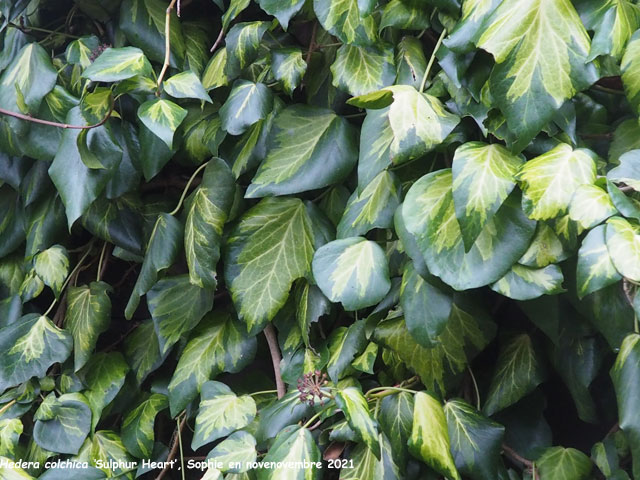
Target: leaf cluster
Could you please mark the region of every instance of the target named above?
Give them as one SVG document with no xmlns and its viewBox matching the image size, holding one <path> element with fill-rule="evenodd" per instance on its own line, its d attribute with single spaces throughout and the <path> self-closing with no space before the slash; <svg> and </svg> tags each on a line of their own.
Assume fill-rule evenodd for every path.
<svg viewBox="0 0 640 480">
<path fill-rule="evenodd" d="M 0 0 L 0 443 L 0 479 L 200 478 L 233 480 L 322 479 L 624 480 L 640 476 L 640 217 L 640 7 L 632 0 L 119 0 Z M 314 468 L 250 468 L 254 462 L 305 462 Z M 44 464 L 61 460 L 87 464 L 72 470 Z M 173 462 L 174 467 L 146 468 L 141 461 Z M 186 468 L 189 462 L 216 462 L 216 468 Z M 13 469 L 7 461 L 35 462 Z"/>
</svg>

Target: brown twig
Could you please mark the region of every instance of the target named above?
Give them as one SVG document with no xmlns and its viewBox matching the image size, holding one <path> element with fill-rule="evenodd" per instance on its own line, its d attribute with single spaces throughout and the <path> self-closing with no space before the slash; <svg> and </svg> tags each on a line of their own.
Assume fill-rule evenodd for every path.
<svg viewBox="0 0 640 480">
<path fill-rule="evenodd" d="M 311 426 L 307 428 L 307 430 L 312 431 L 319 427 L 325 420 L 326 419 L 319 419 L 318 421 Z"/>
<path fill-rule="evenodd" d="M 306 57 L 306 61 L 307 65 L 309 64 L 311 56 L 315 48 L 318 22 L 314 22 L 314 26 L 313 27 L 310 41 Z"/>
<path fill-rule="evenodd" d="M 125 283 L 128 278 L 130 274 L 138 268 L 139 264 L 135 263 L 134 262 L 127 270 L 122 277 L 120 281 L 113 285 L 114 290 L 118 289 L 119 288 Z"/>
<path fill-rule="evenodd" d="M 618 186 L 619 190 L 624 193 L 634 192 L 635 190 L 632 186 L 626 185 L 622 186 Z"/>
<path fill-rule="evenodd" d="M 113 102 L 110 109 L 105 117 L 99 122 L 95 124 L 86 126 L 69 124 L 50 121 L 37 118 L 28 115 L 10 111 L 2 108 L 0 108 L 0 114 L 39 124 L 65 129 L 88 130 L 102 126 L 110 119 L 115 107 L 115 102 Z"/>
<path fill-rule="evenodd" d="M 270 323 L 265 327 L 264 332 L 269 348 L 271 355 L 274 371 L 278 399 L 282 398 L 286 392 L 286 388 L 282 378 L 280 368 L 281 356 L 278 345 L 276 334 L 273 325 Z"/>
<path fill-rule="evenodd" d="M 175 457 L 180 447 L 179 440 L 178 429 L 181 433 L 186 423 L 187 415 L 185 414 L 178 428 L 174 433 L 173 438 L 173 442 L 172 447 L 167 458 L 164 469 L 160 473 L 156 478 L 156 480 L 161 480 L 168 472 L 171 468 L 171 462 Z"/>
<path fill-rule="evenodd" d="M 610 139 L 615 135 L 611 132 L 607 132 L 609 133 L 601 133 L 583 134 L 579 134 L 580 138 L 591 139 Z"/>
<path fill-rule="evenodd" d="M 133 326 L 130 328 L 114 342 L 101 350 L 101 352 L 107 352 L 112 351 L 116 347 L 123 341 L 137 328 L 138 328 L 141 322 L 135 322 Z"/>
<path fill-rule="evenodd" d="M 222 41 L 224 37 L 224 30 L 221 26 L 221 29 L 218 36 L 210 50 L 211 53 L 214 52 L 219 45 Z"/>
<path fill-rule="evenodd" d="M 62 327 L 63 323 L 66 313 L 66 304 L 67 294 L 68 290 L 65 291 L 54 316 L 52 321 L 57 327 Z"/>
<path fill-rule="evenodd" d="M 628 279 L 624 278 L 623 281 L 623 290 L 626 298 L 630 306 L 633 307 L 634 305 L 634 297 L 632 294 L 633 285 L 631 283 Z"/>
<path fill-rule="evenodd" d="M 610 429 L 605 436 L 605 438 L 610 436 L 620 430 L 620 426 L 618 422 L 616 422 Z"/>
<path fill-rule="evenodd" d="M 346 444 L 343 442 L 332 442 L 325 450 L 323 454 L 323 460 L 331 460 L 339 458 L 342 454 L 346 447 Z"/>
<path fill-rule="evenodd" d="M 170 65 L 171 47 L 170 32 L 171 18 L 171 14 L 178 0 L 172 0 L 166 10 L 165 25 L 165 56 L 162 68 L 160 73 L 158 77 L 157 86 L 157 90 L 156 95 L 160 95 L 160 88 L 163 81 L 165 75 Z"/>
<path fill-rule="evenodd" d="M 97 281 L 100 281 L 104 276 L 107 267 L 111 252 L 110 247 L 109 249 L 108 245 L 106 241 L 101 254 L 99 265 L 99 270 L 97 278 Z"/>
<path fill-rule="evenodd" d="M 507 445 L 503 443 L 502 446 L 503 453 L 512 460 L 519 463 L 525 465 L 528 469 L 533 470 L 534 466 L 534 463 L 518 454 L 517 452 Z"/>
</svg>

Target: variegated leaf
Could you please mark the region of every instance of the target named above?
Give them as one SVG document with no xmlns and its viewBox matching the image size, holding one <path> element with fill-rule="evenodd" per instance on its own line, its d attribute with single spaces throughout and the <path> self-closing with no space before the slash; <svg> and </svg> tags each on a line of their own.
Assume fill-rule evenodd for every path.
<svg viewBox="0 0 640 480">
<path fill-rule="evenodd" d="M 88 67 L 92 64 L 92 52 L 98 48 L 100 44 L 100 40 L 94 35 L 87 36 L 84 36 L 69 43 L 65 51 L 65 56 L 69 64 L 74 65 L 79 65 L 86 69 Z"/>
<path fill-rule="evenodd" d="M 573 480 L 587 480 L 590 476 L 592 468 L 592 462 L 584 453 L 574 448 L 553 447 L 545 450 L 536 462 L 541 478 L 545 478 L 551 480 L 561 480 L 569 478 Z"/>
<path fill-rule="evenodd" d="M 545 376 L 540 361 L 536 355 L 531 338 L 528 334 L 520 334 L 510 340 L 502 349 L 497 360 L 496 367 L 489 389 L 483 411 L 486 415 L 491 415 L 515 403 L 526 395 L 530 393 L 543 381 Z"/>
<path fill-rule="evenodd" d="M 623 276 L 631 280 L 636 282 L 640 281 L 640 226 L 635 222 L 617 216 L 609 219 L 606 225 L 606 245 L 611 260 L 617 271 Z"/>
<path fill-rule="evenodd" d="M 221 462 L 223 466 L 220 471 L 227 473 L 243 473 L 249 470 L 248 466 L 257 459 L 256 442 L 255 438 L 249 433 L 245 431 L 237 431 L 221 442 L 208 454 L 207 459 L 217 463 Z M 240 463 L 240 467 L 235 466 Z"/>
<path fill-rule="evenodd" d="M 495 333 L 495 325 L 487 319 L 486 315 L 472 306 L 459 306 L 454 303 L 450 316 L 442 333 L 437 337 L 438 345 L 432 348 L 426 348 L 417 343 L 406 327 L 404 319 L 400 317 L 386 319 L 378 325 L 374 333 L 374 338 L 376 342 L 390 349 L 413 371 L 419 375 L 424 385 L 431 390 L 445 392 L 451 383 L 452 377 L 464 371 L 467 367 L 469 361 L 490 342 Z"/>
<path fill-rule="evenodd" d="M 107 293 L 111 290 L 110 286 L 103 282 L 92 282 L 89 286 L 69 287 L 65 320 L 65 326 L 72 333 L 74 344 L 74 370 L 77 371 L 84 366 L 89 359 L 95 348 L 99 335 L 108 329 L 111 319 L 111 302 Z"/>
<path fill-rule="evenodd" d="M 251 0 L 231 0 L 227 9 L 222 17 L 222 30 L 227 31 L 230 24 L 239 14 L 249 6 Z"/>
<path fill-rule="evenodd" d="M 570 0 L 509 0 L 501 2 L 481 26 L 482 33 L 477 41 L 477 45 L 493 54 L 496 64 L 492 71 L 489 81 L 492 98 L 505 116 L 509 128 L 515 135 L 514 149 L 522 150 L 552 118 L 565 101 L 587 87 L 598 78 L 596 66 L 587 62 L 590 49 L 590 39 Z"/>
<path fill-rule="evenodd" d="M 605 234 L 606 225 L 601 225 L 592 229 L 583 240 L 578 254 L 577 273 L 577 291 L 579 298 L 583 297 L 618 281 L 622 278 L 612 263 L 609 252 L 607 248 Z"/>
<path fill-rule="evenodd" d="M 343 180 L 353 168 L 357 159 L 354 129 L 345 119 L 336 115 L 330 110 L 303 105 L 294 105 L 283 109 L 275 119 L 271 135 L 271 141 L 266 158 L 248 188 L 245 196 L 249 198 L 296 193 L 324 187 Z"/>
<path fill-rule="evenodd" d="M 291 96 L 294 90 L 299 86 L 308 66 L 302 57 L 302 53 L 299 48 L 289 47 L 277 49 L 272 51 L 271 56 L 271 67 L 275 79 L 281 82 L 285 91 Z"/>
<path fill-rule="evenodd" d="M 555 218 L 565 213 L 569 207 L 573 195 L 579 186 L 585 184 L 592 184 L 596 178 L 595 154 L 589 150 L 583 149 L 574 149 L 566 144 L 560 144 L 551 150 L 525 163 L 518 174 L 517 178 L 521 183 L 524 195 L 523 200 L 523 207 L 531 219 L 542 220 Z"/>
<path fill-rule="evenodd" d="M 209 91 L 218 87 L 224 86 L 228 84 L 230 79 L 225 72 L 225 68 L 227 61 L 227 51 L 225 46 L 216 52 L 207 65 L 202 76 L 202 83 L 205 90 Z"/>
<path fill-rule="evenodd" d="M 452 191 L 452 170 L 444 169 L 424 176 L 413 185 L 407 194 L 403 205 L 402 214 L 407 229 L 416 239 L 430 272 L 435 275 L 457 290 L 479 287 L 496 281 L 504 275 L 510 268 L 525 252 L 534 233 L 535 223 L 527 218 L 520 208 L 518 195 L 514 192 L 503 204 L 495 215 L 487 221 L 477 239 L 469 251 L 465 253 L 460 227 L 455 215 Z"/>
<path fill-rule="evenodd" d="M 388 120 L 393 136 L 390 147 L 391 156 L 394 163 L 399 164 L 421 156 L 427 153 L 443 141 L 453 130 L 459 122 L 459 117 L 447 111 L 437 98 L 428 94 L 419 92 L 414 87 L 406 85 L 395 85 L 376 92 L 353 98 L 348 103 L 363 108 L 379 109 L 389 106 Z"/>
<path fill-rule="evenodd" d="M 640 191 L 640 150 L 632 150 L 620 156 L 618 166 L 610 170 L 607 174 L 607 179 L 612 182 L 621 183 L 630 186 L 636 191 Z"/>
<path fill-rule="evenodd" d="M 145 76 L 151 74 L 151 65 L 141 49 L 133 47 L 122 47 L 120 48 L 108 48 L 87 68 L 82 72 L 83 77 L 95 82 L 116 82 L 140 75 Z"/>
<path fill-rule="evenodd" d="M 125 318 L 131 319 L 139 304 L 140 298 L 150 290 L 157 280 L 159 272 L 171 266 L 175 260 L 179 252 L 179 246 L 183 231 L 183 227 L 179 220 L 172 216 L 167 214 L 161 214 L 156 221 L 149 240 L 144 259 L 139 276 L 137 280 L 125 309 Z"/>
<path fill-rule="evenodd" d="M 248 425 L 254 418 L 256 414 L 256 404 L 252 397 L 245 395 L 237 397 L 227 385 L 214 381 L 209 381 L 202 385 L 201 401 L 196 419 L 194 436 L 192 442 L 192 447 L 195 451 L 201 446 L 216 440 Z"/>
<path fill-rule="evenodd" d="M 223 372 L 235 373 L 239 371 L 252 361 L 256 350 L 256 338 L 247 336 L 245 327 L 228 313 L 209 313 L 195 330 L 179 358 L 175 371 L 168 386 L 170 404 L 173 417 L 179 414 L 192 400 L 196 398 L 203 384 Z"/>
<path fill-rule="evenodd" d="M 190 98 L 202 100 L 211 103 L 212 101 L 197 75 L 192 71 L 188 70 L 177 74 L 171 77 L 164 82 L 163 87 L 166 93 L 175 98 Z"/>
<path fill-rule="evenodd" d="M 368 45 L 374 42 L 377 38 L 375 21 L 373 16 L 361 12 L 359 7 L 361 2 L 357 0 L 340 0 L 334 1 L 318 0 L 314 0 L 313 7 L 318 20 L 325 30 L 339 38 L 343 43 L 359 45 Z"/>
<path fill-rule="evenodd" d="M 416 37 L 406 36 L 397 44 L 397 51 L 395 60 L 397 71 L 396 84 L 410 85 L 416 88 L 420 87 L 421 81 L 427 66 L 427 61 L 420 42 Z"/>
<path fill-rule="evenodd" d="M 375 457 L 381 459 L 381 454 L 380 443 L 378 439 L 378 430 L 377 423 L 371 415 L 366 399 L 360 390 L 355 387 L 349 387 L 347 388 L 338 390 L 335 397 L 336 404 L 344 413 L 350 426 L 354 431 L 360 440 L 366 444 L 372 451 Z"/>
<path fill-rule="evenodd" d="M 16 418 L 10 419 L 6 418 L 1 420 L 0 421 L 0 457 L 8 456 L 10 457 L 17 458 L 17 451 L 16 447 L 18 446 L 20 436 L 23 432 L 23 425 L 20 419 Z"/>
<path fill-rule="evenodd" d="M 69 260 L 66 248 L 59 245 L 55 245 L 39 253 L 35 256 L 34 263 L 34 269 L 36 273 L 44 283 L 52 289 L 56 297 L 59 295 L 63 284 L 69 272 Z"/>
<path fill-rule="evenodd" d="M 168 407 L 168 401 L 166 396 L 158 393 L 153 393 L 127 414 L 122 423 L 122 441 L 128 451 L 137 457 L 143 459 L 151 457 L 154 444 L 154 428 L 156 417 L 160 412 Z"/>
<path fill-rule="evenodd" d="M 640 396 L 637 395 L 639 386 L 638 381 L 640 374 L 640 334 L 629 334 L 624 338 L 614 364 L 610 371 L 610 375 L 615 389 L 618 411 L 619 424 L 629 442 L 632 456 L 634 477 L 640 474 L 640 418 L 637 414 L 640 408 Z"/>
<path fill-rule="evenodd" d="M 231 208 L 235 192 L 233 176 L 229 167 L 222 159 L 213 158 L 205 169 L 201 183 L 193 195 L 188 210 L 185 227 L 184 245 L 191 283 L 202 288 L 215 288 L 217 283 L 216 278 L 216 268 L 220 255 L 220 248 L 224 226 Z"/>
<path fill-rule="evenodd" d="M 453 186 L 453 199 L 456 213 L 465 246 L 465 251 L 469 251 L 488 221 L 492 218 L 509 195 L 515 186 L 515 176 L 524 161 L 521 156 L 513 155 L 505 148 L 498 144 L 487 144 L 480 142 L 468 142 L 457 148 L 452 162 Z"/>
<path fill-rule="evenodd" d="M 94 465 L 100 461 L 102 466 L 100 468 L 106 476 L 118 478 L 126 478 L 130 480 L 134 480 L 134 472 L 126 466 L 131 464 L 134 460 L 125 448 L 119 435 L 113 431 L 106 430 L 102 430 L 97 432 L 93 435 L 91 444 L 85 447 Z"/>
<path fill-rule="evenodd" d="M 553 228 L 544 222 L 538 222 L 535 234 L 528 249 L 518 261 L 520 264 L 531 267 L 544 267 L 552 263 L 557 263 L 567 258 L 571 252 L 567 250 Z"/>
<path fill-rule="evenodd" d="M 93 431 L 99 422 L 103 411 L 114 399 L 120 391 L 125 382 L 125 378 L 130 368 L 120 352 L 112 352 L 108 353 L 102 352 L 93 355 L 84 367 L 78 372 L 78 376 L 87 388 L 83 393 L 86 398 L 91 409 L 92 414 L 91 421 Z"/>
<path fill-rule="evenodd" d="M 314 256 L 312 265 L 314 277 L 323 293 L 333 302 L 341 302 L 344 308 L 349 311 L 361 309 L 378 303 L 387 293 L 391 287 L 387 260 L 382 249 L 378 244 L 360 237 L 352 237 L 333 241 L 318 249 Z"/>
<path fill-rule="evenodd" d="M 338 49 L 335 62 L 331 66 L 331 71 L 333 75 L 333 85 L 345 91 L 354 96 L 360 95 L 379 90 L 393 83 L 396 75 L 393 48 L 389 45 L 376 45 L 363 47 L 345 44 Z"/>
<path fill-rule="evenodd" d="M 243 80 L 239 80 L 234 83 L 231 93 L 220 110 L 220 117 L 222 121 L 222 128 L 232 135 L 239 135 L 243 133 L 251 126 L 260 120 L 264 119 L 271 110 L 273 105 L 273 95 L 266 85 Z"/>
<path fill-rule="evenodd" d="M 161 354 L 166 354 L 172 346 L 193 329 L 213 306 L 213 290 L 198 287 L 190 282 L 188 275 L 181 275 L 177 276 L 168 276 L 157 282 L 147 293 L 148 308 L 153 320 L 160 347 Z"/>
<path fill-rule="evenodd" d="M 465 0 L 462 4 L 462 12 L 461 17 L 448 37 L 444 39 L 444 45 L 448 48 L 457 53 L 465 53 L 472 49 L 483 32 L 482 26 L 485 21 L 501 2 L 501 0 Z"/>
<path fill-rule="evenodd" d="M 58 453 L 77 454 L 82 446 L 91 429 L 91 410 L 85 397 L 79 393 L 68 393 L 56 398 L 55 393 L 50 393 L 43 401 L 34 415 L 33 439 L 43 449 Z"/>
<path fill-rule="evenodd" d="M 562 286 L 564 277 L 560 268 L 556 265 L 551 265 L 541 268 L 533 268 L 517 264 L 514 264 L 509 272 L 503 277 L 491 286 L 493 290 L 507 297 L 517 300 L 528 300 L 537 298 L 543 295 L 551 295 L 561 293 L 565 291 Z"/>
<path fill-rule="evenodd" d="M 243 215 L 228 237 L 225 258 L 225 280 L 230 289 L 233 301 L 240 318 L 245 321 L 249 330 L 261 328 L 267 322 L 271 320 L 286 301 L 292 284 L 295 280 L 309 273 L 314 249 L 314 242 L 311 221 L 301 200 L 295 199 L 266 198 Z"/>
<path fill-rule="evenodd" d="M 337 238 L 344 238 L 353 236 L 364 235 L 374 228 L 389 228 L 393 223 L 393 216 L 401 201 L 402 189 L 400 182 L 393 172 L 383 171 L 376 176 L 359 194 L 357 190 L 352 194 L 345 208 L 344 213 L 337 227 Z"/>
<path fill-rule="evenodd" d="M 378 354 L 379 348 L 377 344 L 373 342 L 370 342 L 365 349 L 352 363 L 352 367 L 361 372 L 365 373 L 374 374 L 374 367 Z"/>
<path fill-rule="evenodd" d="M 460 480 L 460 476 L 456 468 L 450 449 L 449 433 L 443 408 L 439 401 L 432 396 L 424 392 L 417 392 L 415 396 L 414 417 L 412 431 L 408 443 L 410 453 L 438 472 L 451 479 Z"/>
<path fill-rule="evenodd" d="M 599 224 L 617 212 L 607 192 L 603 189 L 596 185 L 590 184 L 584 184 L 577 187 L 572 197 L 569 209 L 569 215 L 570 219 L 576 222 L 584 229 L 589 229 Z"/>
<path fill-rule="evenodd" d="M 622 57 L 626 45 L 631 36 L 640 26 L 640 8 L 629 0 L 587 0 L 582 6 L 582 19 L 587 29 L 595 31 L 591 44 L 588 60 L 592 60 L 601 55 L 610 55 L 618 60 Z"/>
<path fill-rule="evenodd" d="M 187 111 L 173 102 L 163 99 L 154 99 L 146 102 L 141 105 L 138 110 L 138 117 L 143 124 L 166 144 L 170 150 L 173 146 L 174 133 L 187 116 Z"/>
<path fill-rule="evenodd" d="M 340 480 L 356 480 L 369 479 L 400 480 L 402 477 L 400 464 L 395 461 L 393 456 L 395 452 L 390 441 L 385 434 L 379 433 L 379 441 L 381 449 L 381 454 L 378 460 L 370 448 L 363 444 L 357 444 L 354 449 L 350 452 L 349 460 L 353 461 L 353 468 L 342 468 L 340 475 Z"/>
<path fill-rule="evenodd" d="M 319 480 L 320 472 L 316 465 L 316 461 L 321 464 L 321 454 L 310 431 L 306 428 L 295 425 L 286 428 L 279 433 L 263 461 L 268 462 L 282 463 L 291 466 L 287 469 L 262 468 L 258 473 L 258 480 Z M 304 468 L 304 462 L 311 466 Z"/>
<path fill-rule="evenodd" d="M 452 454 L 457 468 L 460 472 L 475 480 L 483 480 L 487 478 L 498 478 L 498 473 L 500 462 L 500 455 L 502 448 L 502 441 L 505 431 L 505 427 L 491 420 L 467 403 L 461 400 L 455 399 L 445 403 L 444 408 L 448 429 Z"/>
<path fill-rule="evenodd" d="M 248 66 L 255 60 L 258 54 L 259 45 L 262 38 L 269 26 L 268 22 L 259 21 L 251 22 L 238 23 L 230 29 L 225 38 L 227 59 L 224 68 L 224 74 L 231 79 L 235 78 L 240 75 L 241 71 Z"/>
<path fill-rule="evenodd" d="M 379 30 L 389 27 L 393 27 L 404 30 L 423 30 L 429 28 L 430 25 L 428 11 L 419 4 L 402 0 L 392 0 L 386 4 L 381 17 Z"/>
<path fill-rule="evenodd" d="M 327 371 L 331 380 L 337 383 L 348 369 L 356 355 L 364 349 L 366 344 L 365 325 L 365 320 L 359 320 L 347 327 L 339 327 L 332 332 L 328 342 L 329 350 L 329 358 L 327 364 Z"/>
<path fill-rule="evenodd" d="M 358 191 L 361 192 L 384 170 L 392 164 L 391 145 L 394 138 L 388 115 L 388 108 L 374 110 L 368 110 L 361 129 L 359 154 L 357 172 L 358 170 Z"/>
<path fill-rule="evenodd" d="M 52 91 L 56 83 L 57 73 L 46 50 L 39 43 L 29 43 L 22 48 L 0 76 L 0 107 L 13 112 L 32 113 L 38 112 L 41 102 L 48 93 Z M 9 125 L 18 132 L 25 132 L 28 125 L 21 123 L 16 119 L 9 119 Z"/>
<path fill-rule="evenodd" d="M 640 113 L 640 63 L 637 58 L 640 54 L 640 32 L 636 31 L 631 38 L 626 48 L 620 65 L 622 82 L 626 96 L 629 101 L 637 113 Z"/>
<path fill-rule="evenodd" d="M 26 381 L 32 377 L 42 377 L 53 363 L 63 362 L 70 356 L 73 340 L 69 333 L 56 327 L 47 317 L 31 313 L 24 316 L 18 321 L 0 329 L 0 350 L 3 354 L 3 360 L 0 364 L 0 392 Z"/>
</svg>

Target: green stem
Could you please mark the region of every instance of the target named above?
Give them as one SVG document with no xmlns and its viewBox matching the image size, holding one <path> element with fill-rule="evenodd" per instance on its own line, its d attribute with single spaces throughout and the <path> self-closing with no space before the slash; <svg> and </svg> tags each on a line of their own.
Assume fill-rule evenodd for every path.
<svg viewBox="0 0 640 480">
<path fill-rule="evenodd" d="M 3 414 L 15 404 L 16 404 L 16 399 L 12 400 L 1 408 L 0 409 L 0 416 Z"/>
<path fill-rule="evenodd" d="M 70 34 L 56 30 L 53 30 L 36 27 L 30 26 L 21 27 L 12 23 L 9 23 L 8 26 L 19 30 L 25 33 L 29 33 L 29 31 L 44 32 L 42 33 L 56 34 L 64 36 L 69 38 L 76 39 L 82 38 L 81 37 Z"/>
<path fill-rule="evenodd" d="M 435 60 L 436 54 L 447 32 L 446 27 L 441 33 L 434 48 L 424 73 L 421 83 L 419 91 L 423 93 L 429 73 Z"/>
<path fill-rule="evenodd" d="M 59 294 L 59 298 L 71 279 L 82 265 L 84 261 L 88 256 L 91 250 L 92 244 L 93 244 L 93 240 L 89 242 L 87 250 L 76 265 L 72 271 L 67 277 L 61 288 Z M 43 315 L 45 318 L 49 314 L 56 304 L 58 300 L 56 297 L 53 301 L 47 310 Z"/>
<path fill-rule="evenodd" d="M 176 207 L 169 215 L 173 216 L 179 211 L 182 206 L 184 200 L 193 181 L 198 173 L 208 165 L 208 161 L 199 167 L 192 175 L 186 185 L 183 191 L 178 203 Z"/>
<path fill-rule="evenodd" d="M 624 96 L 625 95 L 624 91 L 614 89 L 600 85 L 595 84 L 592 88 L 593 88 L 600 91 L 611 94 Z"/>
<path fill-rule="evenodd" d="M 414 394 L 418 392 L 415 390 L 399 387 L 385 386 L 387 387 L 376 387 L 368 391 L 365 395 L 365 397 L 372 398 L 381 398 L 392 394 L 396 392 L 405 392 Z M 377 394 L 373 392 L 382 392 Z"/>
<path fill-rule="evenodd" d="M 101 276 L 102 267 L 105 253 L 106 253 L 107 242 L 104 242 L 101 252 L 99 260 L 97 272 L 96 281 L 100 281 L 101 280 L 100 276 Z"/>
<path fill-rule="evenodd" d="M 324 411 L 325 410 L 321 410 L 321 411 L 312 416 L 303 426 L 302 428 L 307 428 L 311 426 L 322 414 Z"/>
<path fill-rule="evenodd" d="M 476 408 L 481 411 L 481 402 L 479 390 L 477 382 L 474 374 L 470 366 L 468 366 L 468 370 L 470 374 L 474 386 L 476 397 Z"/>
<path fill-rule="evenodd" d="M 266 390 L 264 391 L 253 392 L 248 395 L 250 396 L 254 396 L 266 394 L 276 394 L 277 392 L 277 390 Z"/>
</svg>

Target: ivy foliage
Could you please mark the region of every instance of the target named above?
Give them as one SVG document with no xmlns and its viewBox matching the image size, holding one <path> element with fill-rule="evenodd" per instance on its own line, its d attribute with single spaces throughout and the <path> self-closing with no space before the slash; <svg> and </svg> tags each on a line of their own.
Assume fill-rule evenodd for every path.
<svg viewBox="0 0 640 480">
<path fill-rule="evenodd" d="M 630 0 L 47 0 L 0 1 L 0 479 L 200 478 L 234 480 L 325 479 L 622 480 L 640 477 L 640 224 L 640 7 Z M 253 462 L 313 462 L 315 468 L 252 468 Z M 216 467 L 188 468 L 193 459 L 210 459 Z M 66 470 L 56 461 L 85 464 Z M 141 461 L 169 462 L 154 468 Z"/>
</svg>

